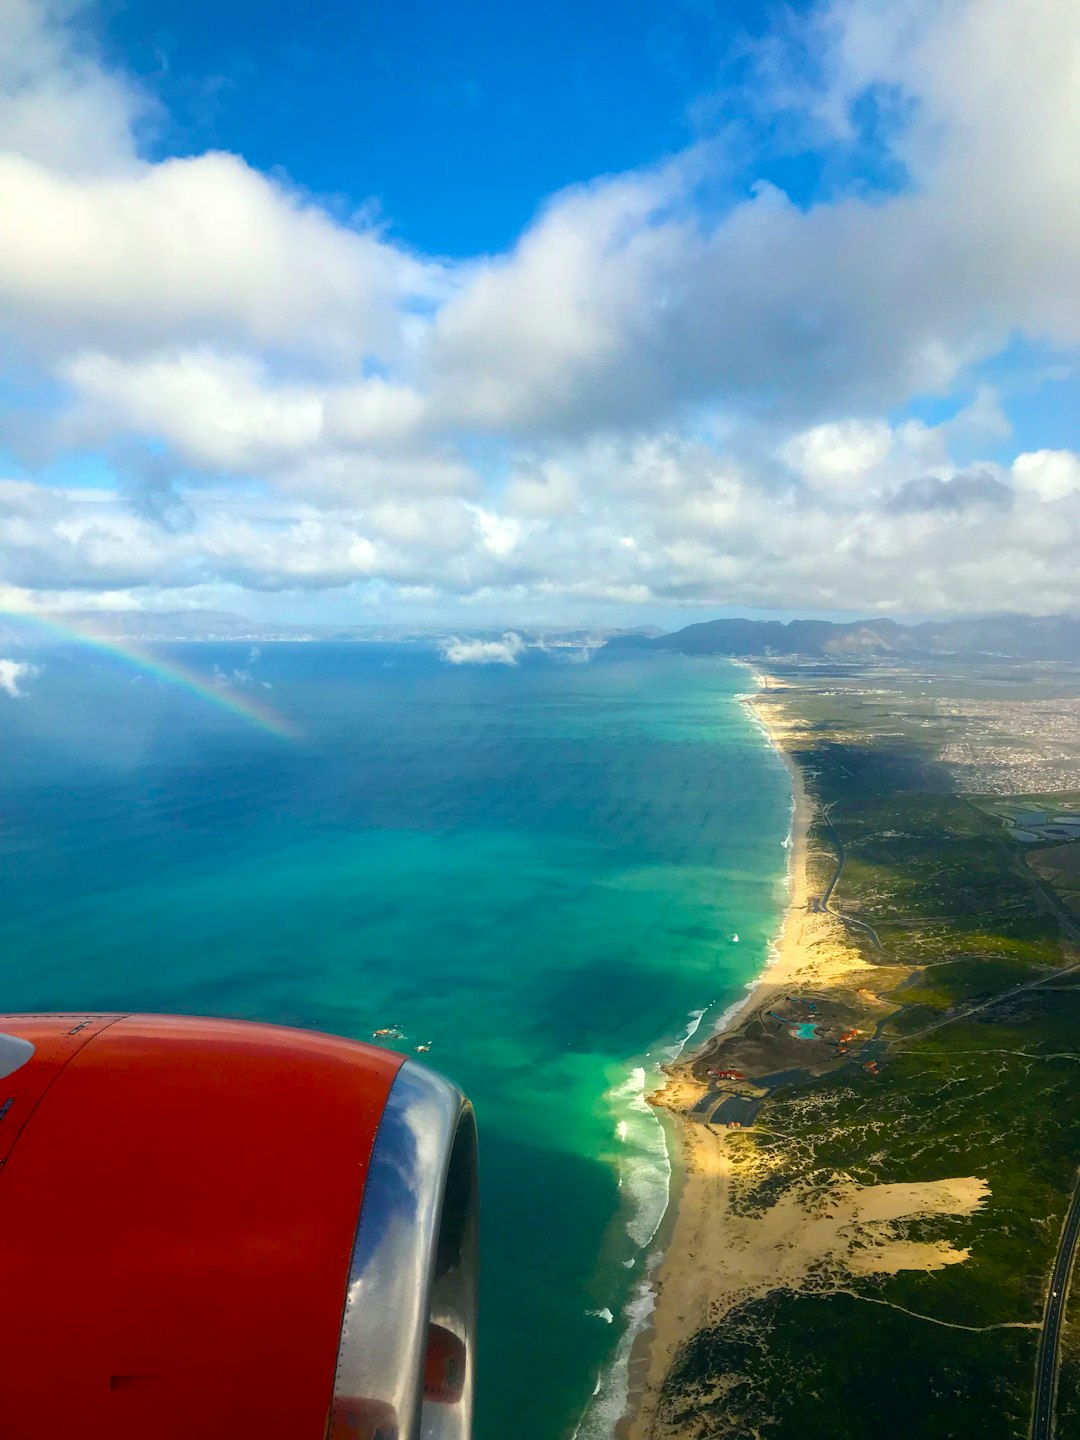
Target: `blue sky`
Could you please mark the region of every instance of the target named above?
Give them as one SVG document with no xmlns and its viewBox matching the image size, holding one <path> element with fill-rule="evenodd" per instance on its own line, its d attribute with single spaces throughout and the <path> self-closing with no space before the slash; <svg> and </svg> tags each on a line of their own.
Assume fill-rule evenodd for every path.
<svg viewBox="0 0 1080 1440">
<path fill-rule="evenodd" d="M 796 6 L 625 3 L 343 5 L 7 0 L 0 24 L 0 298 L 0 605 L 10 609 L 214 607 L 271 618 L 436 625 L 673 623 L 708 613 L 925 614 L 1080 607 L 1074 557 L 1080 540 L 1080 129 L 1076 93 L 1080 14 L 1070 0 L 828 0 Z"/>
<path fill-rule="evenodd" d="M 463 257 L 510 246 L 547 197 L 571 185 L 655 162 L 682 149 L 708 129 L 696 108 L 715 93 L 749 34 L 762 32 L 767 11 L 761 4 L 659 3 L 557 0 L 538 6 L 499 3 L 311 4 L 158 0 L 154 4 L 115 5 L 95 18 L 108 55 L 146 80 L 165 105 L 165 119 L 150 149 L 156 155 L 196 153 L 207 148 L 234 149 L 263 171 L 279 167 L 312 191 L 353 208 L 373 202 L 396 237 L 425 252 Z"/>
</svg>

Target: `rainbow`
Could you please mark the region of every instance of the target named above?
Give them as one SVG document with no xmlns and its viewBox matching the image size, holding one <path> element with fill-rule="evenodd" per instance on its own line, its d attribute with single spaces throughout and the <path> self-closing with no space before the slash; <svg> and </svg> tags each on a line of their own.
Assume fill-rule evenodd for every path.
<svg viewBox="0 0 1080 1440">
<path fill-rule="evenodd" d="M 173 660 L 166 660 L 137 644 L 103 637 L 88 624 L 28 611 L 4 610 L 0 613 L 60 640 L 76 642 L 117 660 L 145 674 L 177 687 L 282 739 L 298 739 L 299 731 L 291 722 L 251 696 L 222 686 L 196 671 Z"/>
</svg>

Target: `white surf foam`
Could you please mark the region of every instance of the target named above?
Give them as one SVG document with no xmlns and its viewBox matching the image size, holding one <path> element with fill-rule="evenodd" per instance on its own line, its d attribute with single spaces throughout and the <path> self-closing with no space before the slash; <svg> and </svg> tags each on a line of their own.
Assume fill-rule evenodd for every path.
<svg viewBox="0 0 1080 1440">
<path fill-rule="evenodd" d="M 619 1188 L 628 1203 L 629 1214 L 625 1226 L 627 1233 L 636 1246 L 643 1248 L 650 1243 L 663 1218 L 668 1202 L 671 1169 L 664 1132 L 659 1119 L 645 1100 L 647 1071 L 639 1065 L 632 1070 L 626 1080 L 609 1091 L 608 1098 L 618 1117 L 616 1131 L 624 1147 L 617 1159 Z"/>
<path fill-rule="evenodd" d="M 648 1323 L 655 1305 L 655 1297 L 651 1282 L 647 1278 L 637 1288 L 621 1315 L 624 1325 L 612 1362 L 597 1380 L 590 1403 L 574 1431 L 572 1440 L 610 1440 L 616 1424 L 626 1408 L 629 1392 L 629 1362 L 634 1342 Z"/>
<path fill-rule="evenodd" d="M 702 1021 L 710 1008 L 711 1003 L 699 1009 L 688 1012 L 686 1027 L 681 1035 L 670 1045 L 660 1049 L 659 1053 L 664 1063 L 670 1063 L 678 1058 L 701 1026 Z"/>
<path fill-rule="evenodd" d="M 689 1012 L 682 1035 L 649 1055 L 650 1067 L 635 1066 L 623 1082 L 611 1088 L 607 1097 L 617 1116 L 615 1131 L 624 1148 L 618 1156 L 618 1187 L 629 1208 L 625 1231 L 639 1251 L 646 1251 L 657 1234 L 669 1201 L 671 1170 L 666 1134 L 660 1120 L 644 1098 L 648 1088 L 661 1081 L 660 1063 L 673 1061 L 692 1040 L 711 1008 L 711 1004 Z M 651 1273 L 661 1254 L 654 1251 L 645 1261 L 645 1274 L 618 1318 L 621 1331 L 612 1360 L 597 1379 L 592 1400 L 574 1433 L 573 1440 L 610 1440 L 615 1424 L 627 1405 L 630 1355 L 635 1341 L 647 1324 L 655 1304 Z M 616 1318 L 608 1307 L 588 1313 L 615 1324 Z M 639 1261 L 635 1256 L 621 1262 L 626 1269 L 634 1269 Z"/>
</svg>

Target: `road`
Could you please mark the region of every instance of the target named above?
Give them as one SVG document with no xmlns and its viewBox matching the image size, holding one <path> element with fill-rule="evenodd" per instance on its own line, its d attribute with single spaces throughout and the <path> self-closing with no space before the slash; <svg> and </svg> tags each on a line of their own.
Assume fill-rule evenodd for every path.
<svg viewBox="0 0 1080 1440">
<path fill-rule="evenodd" d="M 834 844 L 837 862 L 835 870 L 822 896 L 818 899 L 812 896 L 809 902 L 810 908 L 829 914 L 840 921 L 849 928 L 859 930 L 866 934 L 877 951 L 882 954 L 886 953 L 875 930 L 867 923 L 841 913 L 831 907 L 830 902 L 835 888 L 842 875 L 846 858 L 843 844 L 831 818 L 830 811 L 837 802 L 834 801 L 821 809 L 821 816 L 829 831 Z"/>
<path fill-rule="evenodd" d="M 809 898 L 810 908 L 831 915 L 850 928 L 862 930 L 881 954 L 887 954 L 875 930 L 867 923 L 846 915 L 831 907 L 831 899 L 844 868 L 846 857 L 844 847 L 830 813 L 837 801 L 822 807 L 821 816 L 832 837 L 837 861 L 835 870 L 822 896 Z M 1080 969 L 1079 963 L 1056 970 L 1033 981 L 1026 982 L 932 1023 L 924 1028 L 890 1042 L 897 1049 L 938 1029 L 957 1022 L 1028 990 L 1042 986 Z M 1073 940 L 1080 940 L 1080 927 L 1052 893 L 1026 869 L 1018 872 L 1028 885 L 1041 907 L 1050 911 Z M 875 1034 L 875 1039 L 885 1024 L 896 1016 L 888 1016 L 879 1022 Z"/>
<path fill-rule="evenodd" d="M 900 1049 L 932 1032 L 965 1019 L 1033 989 L 1042 987 L 1080 970 L 1080 962 L 1053 971 L 1037 979 L 1011 988 L 961 1010 L 948 1014 L 944 1018 L 892 1041 L 894 1048 Z"/>
<path fill-rule="evenodd" d="M 829 831 L 833 840 L 836 856 L 836 867 L 821 898 L 821 906 L 828 913 L 831 896 L 842 874 L 846 858 L 843 845 L 832 821 L 830 812 L 836 801 L 822 807 L 821 816 Z"/>
<path fill-rule="evenodd" d="M 1078 1175 L 1069 1210 L 1066 1217 L 1052 1273 L 1036 1360 L 1031 1433 L 1031 1440 L 1051 1440 L 1054 1427 L 1054 1414 L 1059 1364 L 1059 1344 L 1071 1269 L 1080 1231 L 1080 1173 Z"/>
</svg>

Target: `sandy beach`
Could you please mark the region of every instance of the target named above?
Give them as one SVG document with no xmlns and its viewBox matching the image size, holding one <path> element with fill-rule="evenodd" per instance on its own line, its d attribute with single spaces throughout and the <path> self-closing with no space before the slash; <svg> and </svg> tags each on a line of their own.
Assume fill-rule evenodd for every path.
<svg viewBox="0 0 1080 1440">
<path fill-rule="evenodd" d="M 922 1184 L 861 1187 L 848 1181 L 789 1183 L 775 1204 L 763 1209 L 738 1205 L 738 1197 L 783 1166 L 792 1167 L 783 1136 L 773 1145 L 765 1127 L 728 1128 L 705 1098 L 723 1088 L 751 1099 L 769 1093 L 754 1081 L 795 1064 L 806 1078 L 838 1068 L 845 1033 L 867 1034 L 896 1007 L 884 996 L 910 973 L 909 968 L 865 961 L 845 924 L 820 902 L 836 864 L 832 848 L 818 847 L 812 829 L 816 804 L 790 751 L 798 732 L 767 688 L 747 700 L 791 770 L 795 804 L 789 860 L 789 902 L 772 963 L 721 1031 L 667 1069 L 668 1083 L 650 1100 L 672 1117 L 682 1154 L 682 1180 L 668 1216 L 666 1249 L 654 1272 L 656 1301 L 650 1327 L 640 1337 L 630 1359 L 630 1404 L 617 1432 L 622 1440 L 677 1440 L 680 1427 L 664 1414 L 663 1385 L 682 1346 L 701 1328 L 718 1324 L 735 1306 L 776 1289 L 840 1289 L 860 1274 L 932 1269 L 965 1260 L 967 1252 L 942 1243 L 919 1244 L 906 1238 L 905 1222 L 924 1215 L 972 1213 L 986 1198 L 985 1182 L 970 1176 Z M 802 1043 L 768 1016 L 774 1008 L 785 1008 L 787 1017 L 822 1019 L 832 1042 Z M 742 1077 L 727 1084 L 709 1076 L 709 1068 Z"/>
</svg>

